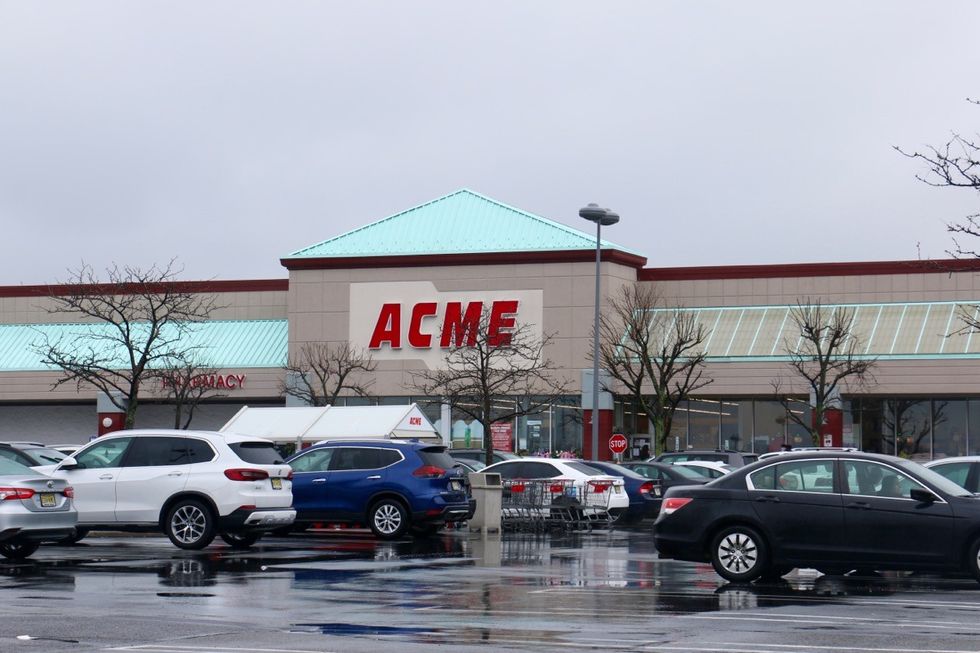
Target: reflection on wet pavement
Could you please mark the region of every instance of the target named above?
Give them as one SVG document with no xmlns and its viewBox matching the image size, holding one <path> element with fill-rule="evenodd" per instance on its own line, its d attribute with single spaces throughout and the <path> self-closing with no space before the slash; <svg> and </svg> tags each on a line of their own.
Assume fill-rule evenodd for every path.
<svg viewBox="0 0 980 653">
<path fill-rule="evenodd" d="M 724 583 L 709 566 L 658 559 L 648 532 L 637 530 L 583 533 L 478 535 L 452 531 L 426 539 L 382 543 L 366 535 L 311 532 L 283 539 L 269 538 L 247 552 L 216 545 L 198 553 L 176 550 L 163 538 L 94 537 L 74 547 L 44 547 L 32 561 L 0 562 L 0 588 L 27 608 L 50 609 L 53 600 L 68 619 L 94 605 L 106 613 L 145 616 L 174 631 L 171 636 L 207 636 L 219 623 L 224 628 L 259 628 L 308 643 L 309 637 L 393 640 L 415 644 L 481 644 L 548 649 L 570 644 L 613 650 L 641 645 L 654 647 L 707 632 L 718 638 L 739 631 L 746 639 L 774 627 L 804 632 L 879 627 L 878 611 L 913 610 L 925 624 L 929 610 L 964 612 L 949 630 L 965 637 L 980 635 L 978 585 L 971 579 L 893 573 L 867 576 L 823 576 L 812 570 L 796 570 L 778 582 L 735 585 Z M 23 636 L 68 641 L 67 634 L 47 625 L 48 631 Z M 12 632 L 0 634 L 0 651 L 6 639 Z"/>
</svg>

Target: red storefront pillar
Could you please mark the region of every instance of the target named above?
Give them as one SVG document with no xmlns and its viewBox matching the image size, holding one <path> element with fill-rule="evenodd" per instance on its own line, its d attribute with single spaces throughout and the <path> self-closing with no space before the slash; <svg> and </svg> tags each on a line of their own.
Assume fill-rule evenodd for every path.
<svg viewBox="0 0 980 653">
<path fill-rule="evenodd" d="M 593 457 L 591 448 L 592 418 L 593 410 L 583 410 L 584 423 L 583 428 L 583 445 L 582 456 L 584 460 L 595 460 L 610 461 L 614 459 L 609 447 L 609 440 L 613 433 L 613 427 L 614 417 L 613 410 L 607 410 L 599 409 L 598 414 L 599 421 L 598 438 L 598 456 Z"/>
<path fill-rule="evenodd" d="M 843 411 L 839 408 L 825 408 L 823 416 L 823 422 L 819 425 L 817 429 L 821 439 L 819 446 L 843 447 Z"/>
<path fill-rule="evenodd" d="M 101 436 L 111 432 L 122 430 L 125 425 L 125 411 L 121 409 L 103 392 L 98 392 L 97 397 L 98 435 Z M 125 404 L 121 394 L 116 394 L 117 402 Z"/>
</svg>

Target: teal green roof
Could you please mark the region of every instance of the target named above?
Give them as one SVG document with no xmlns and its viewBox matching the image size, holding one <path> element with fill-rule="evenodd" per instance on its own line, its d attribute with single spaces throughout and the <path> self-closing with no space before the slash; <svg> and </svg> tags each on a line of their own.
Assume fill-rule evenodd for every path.
<svg viewBox="0 0 980 653">
<path fill-rule="evenodd" d="M 204 366 L 222 369 L 229 368 L 265 368 L 282 367 L 286 362 L 287 355 L 288 329 L 286 320 L 252 320 L 248 321 L 211 321 L 193 324 L 186 337 L 188 346 L 200 347 L 200 360 Z M 107 333 L 106 326 L 99 324 L 16 324 L 0 326 L 0 371 L 45 371 L 56 369 L 42 363 L 35 348 L 46 336 L 51 341 L 74 342 L 80 347 L 90 346 L 102 348 L 112 344 L 98 338 L 99 333 Z M 120 368 L 124 364 L 120 356 Z"/>
<path fill-rule="evenodd" d="M 516 252 L 562 251 L 595 249 L 595 232 L 590 234 L 512 207 L 466 189 L 463 189 L 295 252 L 284 258 L 316 258 Z M 642 256 L 635 252 L 603 240 L 603 249 L 614 249 Z"/>
</svg>

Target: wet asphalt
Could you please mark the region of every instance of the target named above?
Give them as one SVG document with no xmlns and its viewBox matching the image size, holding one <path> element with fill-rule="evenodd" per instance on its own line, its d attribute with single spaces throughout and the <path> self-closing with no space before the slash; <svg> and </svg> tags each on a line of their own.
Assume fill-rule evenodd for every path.
<svg viewBox="0 0 980 653">
<path fill-rule="evenodd" d="M 248 551 L 236 551 L 219 542 L 198 553 L 177 550 L 162 536 L 95 534 L 74 547 L 47 546 L 25 562 L 0 561 L 0 651 L 141 651 L 149 653 L 359 651 L 506 650 L 529 651 L 706 651 L 808 653 L 842 651 L 894 653 L 980 651 L 980 585 L 971 579 L 895 574 L 861 578 L 818 575 L 816 571 L 798 570 L 777 583 L 742 586 L 726 584 L 707 566 L 658 559 L 647 528 L 579 533 L 508 533 L 486 536 L 451 530 L 427 539 L 382 543 L 365 532 L 310 532 L 284 538 L 268 537 Z"/>
</svg>

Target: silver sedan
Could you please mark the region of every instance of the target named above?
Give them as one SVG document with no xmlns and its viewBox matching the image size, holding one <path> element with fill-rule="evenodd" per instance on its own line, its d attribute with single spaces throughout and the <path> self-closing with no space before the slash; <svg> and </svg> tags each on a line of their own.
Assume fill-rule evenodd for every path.
<svg viewBox="0 0 980 653">
<path fill-rule="evenodd" d="M 60 541 L 72 535 L 77 521 L 77 514 L 73 504 L 73 490 L 65 480 L 42 475 L 21 464 L 5 459 L 0 459 L 0 556 L 17 559 L 26 558 L 35 552 L 41 543 Z"/>
</svg>

